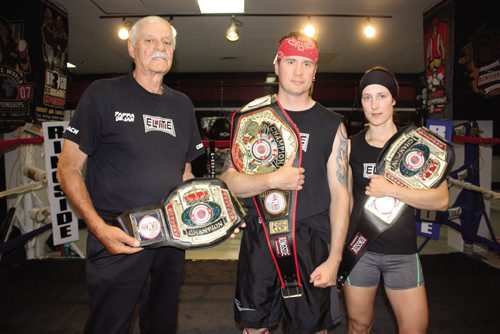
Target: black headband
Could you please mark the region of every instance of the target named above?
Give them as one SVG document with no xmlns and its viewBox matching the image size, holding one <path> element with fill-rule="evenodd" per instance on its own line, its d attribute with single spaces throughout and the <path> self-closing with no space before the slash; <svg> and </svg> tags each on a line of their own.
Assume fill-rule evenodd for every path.
<svg viewBox="0 0 500 334">
<path fill-rule="evenodd" d="M 369 71 L 364 74 L 360 81 L 359 86 L 359 94 L 362 94 L 364 88 L 369 85 L 374 84 L 382 85 L 387 88 L 390 92 L 393 98 L 397 98 L 398 92 L 398 85 L 394 78 L 388 73 L 383 70 L 375 69 Z"/>
</svg>

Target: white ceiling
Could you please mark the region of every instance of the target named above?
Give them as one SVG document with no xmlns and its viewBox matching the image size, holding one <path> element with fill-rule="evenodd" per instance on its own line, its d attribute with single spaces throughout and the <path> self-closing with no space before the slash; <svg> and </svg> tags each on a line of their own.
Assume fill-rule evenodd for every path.
<svg viewBox="0 0 500 334">
<path fill-rule="evenodd" d="M 101 18 L 102 16 L 151 15 L 174 14 L 173 24 L 178 32 L 173 71 L 179 72 L 271 72 L 278 39 L 290 31 L 299 29 L 308 17 L 284 17 L 250 16 L 236 17 L 245 24 L 241 27 L 239 42 L 228 42 L 225 38 L 225 32 L 230 23 L 230 14 L 226 17 L 175 17 L 175 14 L 200 14 L 196 0 L 51 0 L 67 11 L 69 20 L 69 61 L 77 65 L 71 72 L 77 74 L 122 73 L 131 70 L 131 61 L 126 50 L 126 43 L 115 36 L 121 18 Z M 366 19 L 346 17 L 310 17 L 317 27 L 320 49 L 319 72 L 360 73 L 374 65 L 384 65 L 398 73 L 417 73 L 423 71 L 423 13 L 440 1 L 432 0 L 246 0 L 245 13 L 252 14 L 342 14 L 392 16 L 391 18 L 372 18 L 371 22 L 378 28 L 378 39 L 368 41 L 361 36 L 361 27 Z M 135 23 L 137 17 L 130 20 Z"/>
</svg>

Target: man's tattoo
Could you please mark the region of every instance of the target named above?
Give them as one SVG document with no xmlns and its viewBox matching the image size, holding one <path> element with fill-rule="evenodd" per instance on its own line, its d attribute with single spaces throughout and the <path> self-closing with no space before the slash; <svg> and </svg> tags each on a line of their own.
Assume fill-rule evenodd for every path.
<svg viewBox="0 0 500 334">
<path fill-rule="evenodd" d="M 232 161 L 230 155 L 230 153 L 228 152 L 224 161 L 223 167 L 222 169 L 222 173 L 226 172 L 228 169 L 233 167 Z"/>
<path fill-rule="evenodd" d="M 345 129 L 341 126 L 339 130 L 339 141 L 336 160 L 337 165 L 337 169 L 336 173 L 337 179 L 344 187 L 347 187 L 348 160 L 347 153 L 347 135 Z"/>
</svg>

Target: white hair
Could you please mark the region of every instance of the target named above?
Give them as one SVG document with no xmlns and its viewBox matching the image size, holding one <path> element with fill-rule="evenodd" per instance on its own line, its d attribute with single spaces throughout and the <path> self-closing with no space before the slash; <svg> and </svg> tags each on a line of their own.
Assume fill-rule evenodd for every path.
<svg viewBox="0 0 500 334">
<path fill-rule="evenodd" d="M 174 33 L 174 29 L 168 21 L 161 17 L 157 16 L 149 16 L 142 18 L 135 23 L 132 27 L 130 31 L 130 39 L 131 43 L 135 46 L 137 42 L 138 35 L 137 35 L 142 25 L 146 24 L 157 23 L 166 23 L 170 28 L 171 29 L 173 38 L 172 43 L 173 49 L 175 49 L 176 41 L 176 37 Z"/>
</svg>

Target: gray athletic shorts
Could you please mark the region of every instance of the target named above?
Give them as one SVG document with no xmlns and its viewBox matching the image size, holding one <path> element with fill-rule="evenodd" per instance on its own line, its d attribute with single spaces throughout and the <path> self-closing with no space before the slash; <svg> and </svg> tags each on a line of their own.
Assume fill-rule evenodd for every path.
<svg viewBox="0 0 500 334">
<path fill-rule="evenodd" d="M 356 264 L 346 280 L 346 284 L 354 286 L 365 287 L 372 287 L 379 285 L 381 274 L 386 288 L 397 290 L 414 288 L 424 284 L 424 279 L 421 265 L 418 254 L 382 254 L 366 251 Z"/>
</svg>

